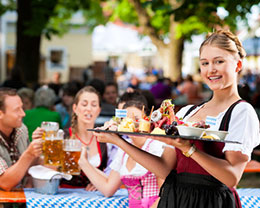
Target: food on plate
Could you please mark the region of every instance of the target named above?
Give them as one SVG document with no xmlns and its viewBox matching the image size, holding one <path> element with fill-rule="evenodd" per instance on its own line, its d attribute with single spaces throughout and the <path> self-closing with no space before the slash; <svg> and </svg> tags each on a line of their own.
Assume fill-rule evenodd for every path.
<svg viewBox="0 0 260 208">
<path fill-rule="evenodd" d="M 211 126 L 207 124 L 206 125 L 205 121 L 202 120 L 197 122 L 192 123 L 192 127 L 200 128 L 207 129 Z"/>
<path fill-rule="evenodd" d="M 131 118 L 125 117 L 127 118 L 124 118 L 118 126 L 118 131 L 129 132 L 135 132 L 135 126 L 134 122 Z"/>
<path fill-rule="evenodd" d="M 121 122 L 122 119 L 114 116 L 113 118 L 103 124 L 105 125 L 101 127 L 99 127 L 99 129 L 104 130 L 117 131 L 118 127 L 118 126 Z"/>
<path fill-rule="evenodd" d="M 152 134 L 165 135 L 166 133 L 164 132 L 166 131 L 158 127 L 156 127 L 156 129 L 155 127 L 151 133 Z"/>
<path fill-rule="evenodd" d="M 128 132 L 132 132 L 149 133 L 154 134 L 179 135 L 183 135 L 196 136 L 201 137 L 203 132 L 210 127 L 210 126 L 205 123 L 205 121 L 191 122 L 184 122 L 175 115 L 174 110 L 174 104 L 172 104 L 171 99 L 167 99 L 162 102 L 160 106 L 157 110 L 153 111 L 153 107 L 149 116 L 146 116 L 144 112 L 144 107 L 142 110 L 142 117 L 138 120 L 134 120 L 128 117 L 122 119 L 122 118 L 113 117 L 110 121 L 105 123 L 105 125 L 100 129 L 107 130 Z M 213 135 L 204 134 L 205 138 L 209 138 L 216 139 L 221 138 Z"/>
<path fill-rule="evenodd" d="M 205 135 L 202 137 L 205 138 L 217 140 L 225 140 L 225 139 L 228 134 L 228 132 L 227 131 L 223 131 L 213 130 L 206 129 L 205 131 Z"/>
<path fill-rule="evenodd" d="M 150 128 L 151 124 L 149 120 L 144 119 L 140 119 L 139 123 L 139 127 L 138 128 L 139 132 L 143 132 L 148 133 L 150 132 Z"/>
<path fill-rule="evenodd" d="M 174 104 L 172 104 L 171 99 L 166 99 L 168 100 L 164 100 L 160 106 L 160 108 L 154 111 L 151 115 L 151 129 L 159 128 L 163 130 L 168 135 L 178 135 L 178 131 L 175 126 L 180 125 L 184 125 L 184 122 L 182 121 L 175 115 L 174 110 Z"/>
<path fill-rule="evenodd" d="M 154 111 L 151 116 L 151 120 L 154 122 L 155 122 L 159 121 L 162 117 L 162 114 L 159 109 L 155 111 Z"/>
<path fill-rule="evenodd" d="M 204 139 L 209 139 L 216 140 L 220 140 L 220 138 L 216 135 L 205 135 L 201 137 Z"/>
<path fill-rule="evenodd" d="M 171 124 L 167 125 L 167 124 L 163 126 L 163 127 L 165 131 L 166 135 L 179 135 L 178 130 L 176 127 L 176 124 L 175 126 L 173 121 L 173 124 Z"/>
</svg>

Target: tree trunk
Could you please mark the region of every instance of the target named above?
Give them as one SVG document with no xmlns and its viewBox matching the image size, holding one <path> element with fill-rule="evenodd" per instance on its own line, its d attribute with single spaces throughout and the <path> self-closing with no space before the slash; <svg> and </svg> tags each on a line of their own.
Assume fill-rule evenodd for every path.
<svg viewBox="0 0 260 208">
<path fill-rule="evenodd" d="M 176 39 L 176 28 L 179 23 L 174 21 L 174 15 L 171 15 L 170 20 L 170 27 L 169 34 L 170 42 L 167 46 L 160 38 L 155 29 L 151 26 L 150 21 L 150 17 L 147 12 L 142 5 L 140 0 L 128 0 L 134 7 L 138 15 L 138 18 L 141 30 L 144 34 L 148 35 L 155 46 L 156 46 L 163 61 L 164 76 L 170 78 L 174 81 L 178 79 L 181 75 L 182 61 L 182 55 L 184 47 L 184 38 Z M 171 7 L 175 9 L 180 7 L 184 2 L 183 0 L 179 1 L 174 0 L 170 0 Z"/>
<path fill-rule="evenodd" d="M 17 11 L 18 15 L 17 28 L 16 36 L 17 40 L 16 45 L 16 56 L 15 69 L 20 74 L 21 80 L 27 84 L 29 87 L 38 82 L 38 76 L 40 57 L 40 49 L 41 35 L 36 35 L 32 36 L 24 32 L 29 29 L 28 23 L 32 20 L 32 0 L 17 0 Z"/>
<path fill-rule="evenodd" d="M 159 53 L 163 61 L 163 64 L 164 76 L 167 77 L 171 78 L 171 80 L 176 81 L 182 74 L 182 61 L 184 46 L 184 39 L 183 37 L 178 39 L 176 37 L 176 27 L 178 23 L 172 21 L 170 29 L 170 33 L 169 38 L 170 36 L 170 42 L 167 46 L 162 48 L 157 46 L 158 48 Z"/>
</svg>

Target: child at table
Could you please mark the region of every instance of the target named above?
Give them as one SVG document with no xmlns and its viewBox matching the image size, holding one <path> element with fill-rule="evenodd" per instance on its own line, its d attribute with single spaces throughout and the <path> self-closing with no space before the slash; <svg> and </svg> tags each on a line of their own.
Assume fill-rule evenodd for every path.
<svg viewBox="0 0 260 208">
<path fill-rule="evenodd" d="M 112 196 L 120 187 L 123 183 L 127 189 L 129 193 L 129 207 L 144 207 L 148 208 L 157 205 L 156 200 L 158 199 L 159 189 L 158 182 L 161 183 L 154 174 L 147 170 L 135 161 L 120 149 L 118 149 L 113 161 L 110 166 L 111 170 L 110 174 L 106 176 L 88 162 L 87 155 L 85 148 L 83 148 L 79 162 L 81 168 L 87 176 L 93 185 L 107 197 Z M 131 144 L 137 147 L 154 155 L 160 156 L 163 152 L 163 143 L 158 141 L 143 137 L 137 137 L 131 137 Z M 124 107 L 127 111 L 127 117 L 134 119 L 140 119 L 142 115 L 142 108 L 145 104 L 139 101 L 141 100 L 133 100 L 126 103 Z"/>
<path fill-rule="evenodd" d="M 123 109 L 124 105 L 128 102 L 131 101 L 138 101 L 142 103 L 146 106 L 148 106 L 147 100 L 145 96 L 144 96 L 142 92 L 135 90 L 132 91 L 123 93 L 119 98 L 117 105 L 117 109 Z M 103 171 L 107 174 L 108 176 L 111 170 L 110 165 L 111 163 L 114 159 L 116 155 L 118 148 L 116 145 L 109 143 L 107 143 L 108 159 L 107 166 L 105 170 Z M 112 124 L 110 123 L 114 123 L 113 118 L 109 121 L 105 122 L 104 126 L 102 127 L 107 127 L 105 126 Z M 127 140 L 130 138 L 126 135 L 123 135 L 122 137 Z M 149 110 L 150 109 L 147 109 L 147 113 Z"/>
</svg>

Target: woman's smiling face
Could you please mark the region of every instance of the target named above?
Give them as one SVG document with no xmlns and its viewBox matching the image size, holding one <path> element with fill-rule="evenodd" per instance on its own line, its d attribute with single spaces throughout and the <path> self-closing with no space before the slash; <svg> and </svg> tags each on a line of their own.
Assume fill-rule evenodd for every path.
<svg viewBox="0 0 260 208">
<path fill-rule="evenodd" d="M 241 60 L 239 60 L 233 55 L 229 52 L 220 48 L 209 45 L 204 45 L 201 51 L 200 58 L 200 63 L 201 75 L 205 83 L 209 86 L 211 90 L 219 90 L 228 88 L 237 85 L 237 72 L 241 69 L 242 65 Z"/>
<path fill-rule="evenodd" d="M 89 123 L 94 123 L 99 114 L 101 110 L 101 109 L 99 105 L 99 97 L 95 93 L 89 92 L 85 92 L 81 94 L 79 98 L 78 104 L 73 104 L 73 109 L 76 114 L 78 118 L 78 122 L 82 122 L 86 124 Z"/>
</svg>

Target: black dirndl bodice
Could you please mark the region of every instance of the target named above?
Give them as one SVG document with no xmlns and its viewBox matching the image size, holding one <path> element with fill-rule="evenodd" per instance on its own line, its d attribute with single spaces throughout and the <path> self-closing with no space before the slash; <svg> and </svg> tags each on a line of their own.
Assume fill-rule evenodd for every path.
<svg viewBox="0 0 260 208">
<path fill-rule="evenodd" d="M 176 169 L 171 171 L 171 172 L 167 177 L 160 191 L 160 201 L 158 207 L 161 208 L 240 208 L 241 206 L 238 195 L 234 189 L 231 189 L 221 182 L 212 176 L 195 161 L 193 159 L 185 157 L 180 150 L 176 148 L 177 164 Z M 224 153 L 221 151 L 224 147 L 224 143 L 203 141 L 190 141 L 194 143 L 199 150 L 218 158 L 224 159 Z M 230 107 L 226 112 L 222 120 L 219 130 L 228 130 L 229 122 L 232 110 L 242 100 L 240 100 L 231 105 Z M 190 113 L 196 106 L 188 111 Z M 189 114 L 186 112 L 185 116 Z"/>
</svg>

